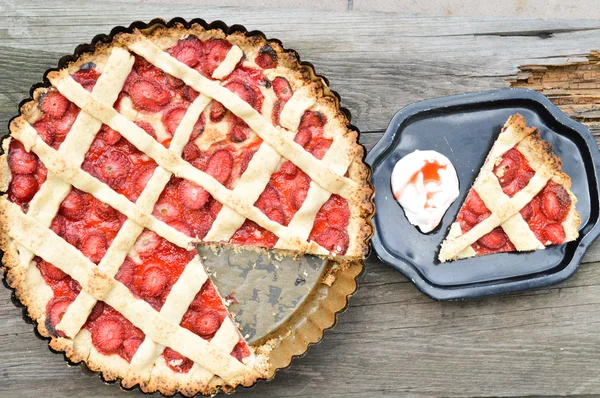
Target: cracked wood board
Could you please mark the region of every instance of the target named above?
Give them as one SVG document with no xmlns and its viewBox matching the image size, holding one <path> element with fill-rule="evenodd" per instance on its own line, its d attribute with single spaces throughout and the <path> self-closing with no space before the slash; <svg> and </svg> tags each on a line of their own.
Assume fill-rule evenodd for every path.
<svg viewBox="0 0 600 398">
<path fill-rule="evenodd" d="M 516 77 L 507 80 L 511 87 L 520 88 L 528 88 L 536 90 L 547 96 L 564 112 L 572 118 L 586 125 L 594 134 L 600 143 L 600 122 L 600 51 L 591 51 L 587 56 L 570 59 L 563 63 L 551 64 L 530 64 L 520 65 Z"/>
</svg>

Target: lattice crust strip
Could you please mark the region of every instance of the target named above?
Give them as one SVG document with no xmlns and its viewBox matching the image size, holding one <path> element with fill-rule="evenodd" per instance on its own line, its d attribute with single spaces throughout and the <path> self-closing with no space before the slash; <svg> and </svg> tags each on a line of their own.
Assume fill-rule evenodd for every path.
<svg viewBox="0 0 600 398">
<path fill-rule="evenodd" d="M 246 384 L 260 376 L 254 369 L 238 361 L 218 346 L 203 339 L 154 310 L 148 303 L 135 297 L 128 288 L 100 269 L 79 251 L 33 218 L 21 212 L 20 208 L 5 198 L 0 198 L 0 209 L 8 218 L 11 228 L 7 231 L 8 235 L 20 244 L 69 275 L 81 285 L 82 289 L 93 295 L 96 299 L 105 302 L 119 312 L 135 326 L 142 330 L 146 336 L 155 342 L 179 352 L 185 352 L 187 356 L 199 365 L 222 378 L 229 385 Z"/>
<path fill-rule="evenodd" d="M 439 257 L 441 261 L 475 256 L 477 252 L 470 246 L 498 226 L 502 228 L 518 251 L 525 251 L 541 249 L 545 247 L 544 243 L 539 241 L 519 212 L 547 185 L 548 181 L 553 180 L 566 188 L 574 208 L 577 199 L 568 189 L 570 185 L 570 178 L 555 165 L 554 160 L 550 163 L 551 167 L 538 154 L 530 149 L 541 146 L 541 140 L 535 128 L 528 128 L 524 118 L 518 114 L 511 117 L 506 123 L 503 130 L 487 156 L 485 163 L 472 187 L 477 193 L 491 213 L 489 217 L 482 221 L 467 232 L 463 234 L 458 221 L 452 224 L 447 239 L 443 242 Z M 501 185 L 493 170 L 502 156 L 512 148 L 518 149 L 535 171 L 528 184 L 511 198 L 503 192 Z M 577 228 L 579 224 L 577 212 L 572 208 L 567 218 L 563 223 L 566 235 L 566 242 L 574 239 L 578 236 Z M 552 159 L 556 158 L 553 154 Z"/>
</svg>

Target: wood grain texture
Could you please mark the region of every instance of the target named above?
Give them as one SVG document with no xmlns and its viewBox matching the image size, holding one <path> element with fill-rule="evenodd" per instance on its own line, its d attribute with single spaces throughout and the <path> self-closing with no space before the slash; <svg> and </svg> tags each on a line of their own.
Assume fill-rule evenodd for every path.
<svg viewBox="0 0 600 398">
<path fill-rule="evenodd" d="M 517 64 L 548 64 L 580 59 L 591 50 L 600 47 L 600 21 L 556 21 L 434 17 L 406 17 L 393 14 L 325 13 L 308 10 L 285 10 L 245 9 L 191 5 L 129 4 L 99 1 L 89 2 L 67 0 L 53 4 L 32 0 L 4 0 L 0 5 L 0 125 L 4 126 L 45 70 L 55 65 L 60 56 L 71 53 L 77 44 L 90 41 L 95 34 L 108 33 L 113 26 L 160 17 L 201 18 L 242 24 L 284 41 L 284 46 L 298 50 L 304 60 L 312 62 L 342 97 L 342 104 L 353 113 L 353 122 L 363 131 L 384 130 L 391 116 L 405 104 L 433 97 L 506 87 L 505 80 L 517 73 Z M 600 244 L 596 244 L 586 257 L 580 270 L 572 279 L 555 287 L 526 293 L 466 302 L 437 303 L 422 295 L 406 279 L 374 258 L 368 259 L 360 289 L 334 329 L 326 333 L 324 340 L 272 381 L 237 393 L 242 396 L 360 396 L 379 395 L 508 396 L 600 393 Z M 0 390 L 3 396 L 142 396 L 138 390 L 124 395 L 116 385 L 106 385 L 83 374 L 78 367 L 66 367 L 61 355 L 52 354 L 21 318 L 21 310 L 12 305 L 9 290 L 0 289 Z M 370 149 L 382 134 L 363 134 L 360 140 Z"/>
</svg>

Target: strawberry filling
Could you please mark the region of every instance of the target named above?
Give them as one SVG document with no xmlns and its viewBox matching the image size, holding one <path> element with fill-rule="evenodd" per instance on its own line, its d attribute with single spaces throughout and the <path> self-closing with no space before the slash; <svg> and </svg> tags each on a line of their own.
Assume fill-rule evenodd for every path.
<svg viewBox="0 0 600 398">
<path fill-rule="evenodd" d="M 471 190 L 468 195 L 457 217 L 457 221 L 460 225 L 463 234 L 467 232 L 475 226 L 490 216 L 491 213 L 483 201 L 479 196 L 476 191 Z M 497 227 L 482 237 L 472 245 L 473 249 L 480 255 L 495 253 L 506 252 L 515 250 L 514 246 L 504 231 L 501 227 Z"/>
<path fill-rule="evenodd" d="M 119 136 L 118 140 L 115 140 L 114 133 L 107 127 L 103 127 L 85 156 L 82 169 L 105 183 L 117 192 L 125 196 L 132 201 L 137 200 L 153 173 L 156 163 L 132 145 L 125 139 Z"/>
<path fill-rule="evenodd" d="M 126 219 L 124 215 L 98 200 L 91 195 L 73 188 L 61 204 L 57 215 L 51 224 L 50 228 L 69 243 L 76 247 L 94 263 L 98 264 Z"/>
<path fill-rule="evenodd" d="M 521 210 L 522 217 L 526 221 L 538 240 L 545 245 L 560 244 L 564 242 L 565 238 L 565 232 L 562 223 L 567 217 L 571 204 L 571 200 L 569 194 L 562 186 L 551 181 L 549 181 L 541 192 L 538 193 L 528 205 Z"/>
<path fill-rule="evenodd" d="M 309 236 L 309 240 L 315 241 L 323 247 L 333 253 L 341 255 L 345 254 L 349 245 L 349 237 L 347 232 L 350 216 L 350 211 L 347 201 L 343 198 L 334 194 L 329 199 L 321 208 L 316 216 L 312 231 Z"/>
<path fill-rule="evenodd" d="M 521 190 L 526 187 L 535 172 L 529 165 L 527 160 L 517 149 L 512 148 L 501 156 L 500 162 L 494 167 L 494 173 L 497 177 L 504 193 L 511 197 Z"/>
<path fill-rule="evenodd" d="M 76 119 L 79 113 L 79 109 L 52 87 L 47 93 L 40 96 L 39 100 L 40 118 L 33 125 L 34 128 L 46 143 L 56 149 L 61 145 Z M 87 90 L 91 91 L 100 75 L 93 63 L 88 63 L 82 67 L 72 75 L 73 79 L 79 83 Z"/>
<path fill-rule="evenodd" d="M 128 256 L 115 277 L 131 290 L 136 296 L 140 297 L 150 304 L 158 311 L 162 306 L 172 287 L 196 252 L 189 251 L 174 245 L 150 230 L 144 230 L 133 246 L 137 255 L 133 258 Z"/>
<path fill-rule="evenodd" d="M 98 302 L 91 313 L 83 328 L 90 331 L 92 343 L 96 350 L 102 354 L 107 355 L 117 354 L 130 363 L 130 361 L 141 344 L 145 337 L 144 333 L 113 308 L 102 302 Z"/>
<path fill-rule="evenodd" d="M 14 203 L 18 204 L 23 210 L 27 210 L 28 205 L 43 183 L 46 179 L 47 174 L 47 170 L 37 157 L 33 152 L 27 152 L 23 146 L 19 141 L 13 139 L 10 143 L 8 154 L 8 162 L 12 177 L 7 191 L 9 200 Z"/>
<path fill-rule="evenodd" d="M 182 319 L 180 325 L 196 334 L 206 340 L 211 340 L 219 329 L 222 323 L 229 315 L 212 282 L 208 280 L 196 296 Z M 192 361 L 172 349 L 165 349 L 163 355 L 167 366 L 177 373 L 187 373 L 193 364 Z M 244 340 L 240 339 L 230 354 L 240 361 L 244 358 L 250 355 L 250 350 Z"/>
<path fill-rule="evenodd" d="M 318 112 L 306 111 L 302 118 L 296 135 L 294 141 L 300 145 L 318 159 L 322 159 L 329 148 L 331 146 L 332 140 L 324 136 L 324 126 L 327 121 L 325 116 Z"/>
</svg>

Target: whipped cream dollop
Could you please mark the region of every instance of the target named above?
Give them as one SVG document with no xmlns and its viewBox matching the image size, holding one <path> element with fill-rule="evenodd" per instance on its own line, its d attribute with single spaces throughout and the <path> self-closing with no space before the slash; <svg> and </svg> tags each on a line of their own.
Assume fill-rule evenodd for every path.
<svg viewBox="0 0 600 398">
<path fill-rule="evenodd" d="M 424 233 L 430 232 L 437 227 L 448 208 L 459 195 L 459 185 L 458 178 L 455 168 L 447 157 L 433 150 L 417 150 L 401 158 L 394 167 L 391 177 L 391 184 L 393 195 L 402 207 L 410 223 L 416 226 Z"/>
</svg>

